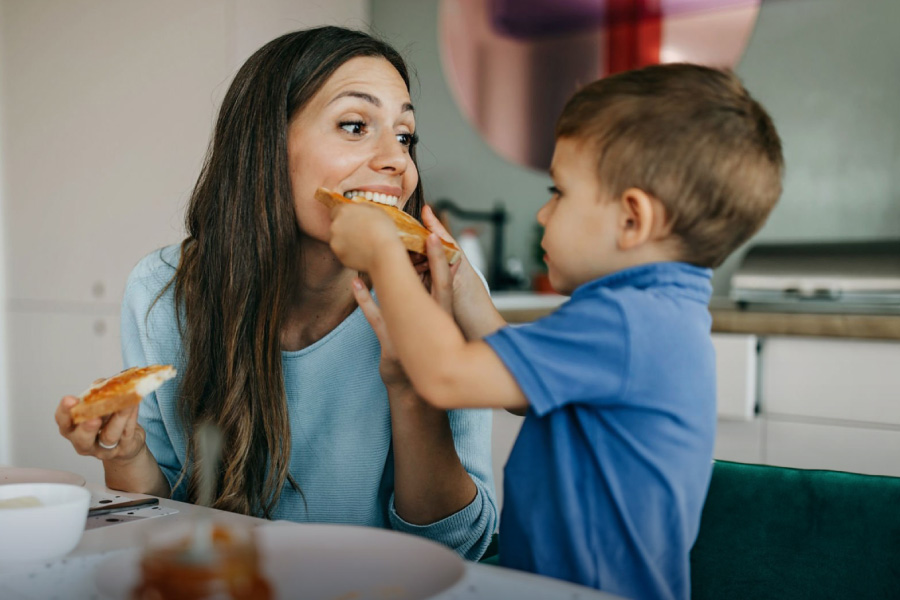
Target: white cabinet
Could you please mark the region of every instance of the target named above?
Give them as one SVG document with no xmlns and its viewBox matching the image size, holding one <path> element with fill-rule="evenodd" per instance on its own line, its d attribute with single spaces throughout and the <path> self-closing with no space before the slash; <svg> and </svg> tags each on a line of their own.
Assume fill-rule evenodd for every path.
<svg viewBox="0 0 900 600">
<path fill-rule="evenodd" d="M 884 341 L 773 336 L 765 338 L 761 353 L 762 384 L 762 410 L 768 414 L 778 414 L 900 426 L 900 343 Z"/>
<path fill-rule="evenodd" d="M 759 464 L 764 463 L 764 441 L 766 420 L 758 417 L 748 421 L 737 421 L 720 419 L 717 424 L 717 431 L 714 452 L 714 458 L 721 460 Z"/>
<path fill-rule="evenodd" d="M 761 387 L 761 411 L 766 417 L 765 448 L 764 458 L 767 463 L 794 467 L 842 470 L 864 473 L 900 476 L 900 343 L 887 341 L 774 336 L 765 338 L 760 355 Z"/>
<path fill-rule="evenodd" d="M 750 334 L 712 333 L 712 341 L 716 352 L 717 404 L 718 421 L 714 457 L 718 459 L 752 463 L 763 463 L 763 445 L 764 421 L 756 415 L 758 372 L 758 337 Z"/>
<path fill-rule="evenodd" d="M 119 315 L 63 315 L 37 311 L 14 310 L 9 312 L 8 327 L 10 338 L 16 342 L 10 357 L 10 386 L 13 453 L 16 465 L 69 470 L 80 474 L 90 481 L 103 482 L 101 463 L 95 459 L 77 455 L 67 440 L 60 436 L 54 418 L 55 409 L 63 395 L 76 395 L 85 390 L 95 378 L 112 374 L 121 370 L 121 357 L 119 347 Z"/>
<path fill-rule="evenodd" d="M 717 396 L 717 414 L 719 419 L 749 421 L 754 418 L 757 393 L 757 336 L 744 334 L 713 333 L 712 339 L 716 354 Z"/>
<path fill-rule="evenodd" d="M 900 476 L 900 343 L 890 341 L 794 336 L 760 336 L 758 356 L 742 352 L 740 336 L 732 338 L 714 333 L 719 381 L 719 421 L 714 457 L 720 459 L 803 468 L 842 470 L 862 473 Z M 735 403 L 745 388 L 749 395 L 751 377 L 758 381 L 758 406 L 755 414 L 742 413 L 748 420 L 735 420 L 748 405 Z"/>
</svg>

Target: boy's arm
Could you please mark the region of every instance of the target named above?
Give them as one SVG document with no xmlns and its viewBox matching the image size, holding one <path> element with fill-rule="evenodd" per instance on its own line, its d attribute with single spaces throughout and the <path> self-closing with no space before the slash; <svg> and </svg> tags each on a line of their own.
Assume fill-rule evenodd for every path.
<svg viewBox="0 0 900 600">
<path fill-rule="evenodd" d="M 517 383 L 494 352 L 483 342 L 467 342 L 451 316 L 436 303 L 422 285 L 389 217 L 377 208 L 363 205 L 343 205 L 332 210 L 331 248 L 346 267 L 369 273 L 378 294 L 381 315 L 398 356 L 417 392 L 427 401 L 440 408 L 525 408 L 527 402 Z M 427 241 L 427 251 L 432 265 L 444 260 L 437 235 L 431 234 Z M 359 304 L 372 300 L 364 284 L 357 277 L 352 284 Z"/>
<path fill-rule="evenodd" d="M 528 408 L 527 400 L 513 377 L 493 350 L 483 341 L 467 342 L 451 317 L 434 302 L 410 266 L 404 249 L 398 244 L 380 246 L 376 252 L 369 273 L 378 292 L 381 313 L 400 360 L 415 388 L 426 401 L 442 409 L 495 407 L 517 409 Z M 428 240 L 428 253 L 437 258 L 442 251 L 435 235 Z M 371 301 L 365 286 L 357 285 L 355 291 L 359 302 Z"/>
<path fill-rule="evenodd" d="M 488 291 L 467 259 L 463 257 L 459 268 L 453 279 L 453 315 L 468 340 L 480 340 L 504 327 L 507 323 L 497 310 Z"/>
<path fill-rule="evenodd" d="M 458 269 L 452 279 L 453 313 L 456 320 L 468 340 L 482 339 L 506 325 L 506 321 L 497 311 L 487 290 L 471 265 L 463 253 Z M 446 240 L 455 241 L 427 204 L 422 211 L 423 224 L 431 231 Z M 439 268 L 448 268 L 445 261 L 431 261 L 433 271 Z"/>
</svg>

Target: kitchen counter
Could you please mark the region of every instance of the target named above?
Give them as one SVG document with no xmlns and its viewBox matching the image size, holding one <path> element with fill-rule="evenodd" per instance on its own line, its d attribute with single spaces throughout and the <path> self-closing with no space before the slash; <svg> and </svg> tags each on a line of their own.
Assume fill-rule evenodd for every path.
<svg viewBox="0 0 900 600">
<path fill-rule="evenodd" d="M 761 335 L 799 336 L 888 340 L 900 340 L 900 314 L 860 314 L 826 313 L 782 312 L 738 309 L 733 303 L 726 301 L 717 302 L 715 298 L 709 307 L 713 320 L 712 331 L 722 333 L 744 333 Z"/>
<path fill-rule="evenodd" d="M 712 331 L 719 333 L 745 333 L 749 334 L 890 340 L 900 340 L 900 314 L 863 314 L 780 312 L 756 310 L 742 310 L 726 298 L 714 298 L 709 306 L 713 319 Z M 530 322 L 550 313 L 566 300 L 565 296 L 553 294 L 538 294 L 522 292 L 498 292 L 493 295 L 494 302 L 501 314 L 510 323 Z"/>
<path fill-rule="evenodd" d="M 492 297 L 495 306 L 508 323 L 523 323 L 533 321 L 552 312 L 569 298 L 558 294 L 553 294 L 525 292 L 493 292 Z"/>
</svg>

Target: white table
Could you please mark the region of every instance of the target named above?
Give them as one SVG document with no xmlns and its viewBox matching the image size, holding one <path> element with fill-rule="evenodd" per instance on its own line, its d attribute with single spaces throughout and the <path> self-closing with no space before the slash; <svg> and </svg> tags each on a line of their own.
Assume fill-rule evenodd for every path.
<svg viewBox="0 0 900 600">
<path fill-rule="evenodd" d="M 213 513 L 218 522 L 255 525 L 272 523 L 265 520 L 160 498 L 159 505 L 162 516 L 127 522 L 121 522 L 85 531 L 80 543 L 67 557 L 50 563 L 34 564 L 14 569 L 0 569 L 0 597 L 4 600 L 99 600 L 103 599 L 94 582 L 94 571 L 98 565 L 120 553 L 140 547 L 142 538 L 150 529 L 165 524 L 167 528 L 183 523 L 187 529 L 198 514 Z M 499 600 L 503 599 L 536 600 L 556 599 L 577 600 L 614 600 L 618 597 L 578 585 L 496 566 L 466 562 L 466 571 L 462 581 L 437 596 L 433 600 Z M 93 495 L 93 506 L 99 499 L 119 495 L 127 499 L 144 497 L 138 494 L 122 494 L 96 484 L 87 484 Z M 116 514 L 106 515 L 115 518 Z"/>
</svg>

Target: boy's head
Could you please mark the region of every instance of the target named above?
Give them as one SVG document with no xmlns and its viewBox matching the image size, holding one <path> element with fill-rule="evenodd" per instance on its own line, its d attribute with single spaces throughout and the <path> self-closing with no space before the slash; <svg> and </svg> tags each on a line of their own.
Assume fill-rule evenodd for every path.
<svg viewBox="0 0 900 600">
<path fill-rule="evenodd" d="M 671 251 L 670 259 L 681 260 L 703 267 L 716 267 L 761 227 L 779 197 L 784 165 L 779 137 L 770 118 L 733 73 L 690 64 L 667 64 L 616 74 L 585 86 L 568 101 L 556 126 L 558 144 L 554 164 L 568 155 L 594 171 L 595 187 L 604 197 L 623 203 L 619 226 L 628 227 L 641 219 L 641 201 L 656 212 L 652 226 L 633 240 L 664 242 Z"/>
</svg>

